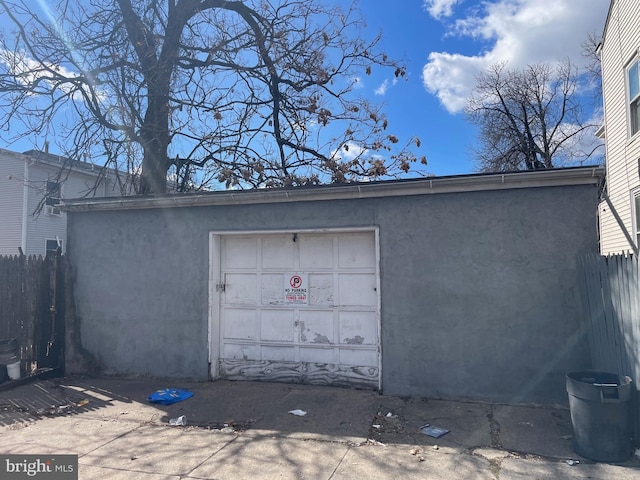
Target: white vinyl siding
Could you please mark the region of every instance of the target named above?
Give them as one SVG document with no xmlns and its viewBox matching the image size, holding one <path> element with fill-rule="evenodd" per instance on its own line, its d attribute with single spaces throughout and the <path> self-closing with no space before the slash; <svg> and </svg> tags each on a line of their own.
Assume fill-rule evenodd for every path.
<svg viewBox="0 0 640 480">
<path fill-rule="evenodd" d="M 67 217 L 63 211 L 60 215 L 50 215 L 44 211 L 37 215 L 32 215 L 45 194 L 47 182 L 55 181 L 57 170 L 55 165 L 37 164 L 30 167 L 30 190 L 28 210 L 29 214 L 28 227 L 27 254 L 45 255 L 46 239 L 61 239 L 64 252 L 66 248 Z M 105 196 L 105 189 L 103 184 L 92 192 L 96 177 L 91 174 L 78 171 L 74 171 L 69 174 L 61 185 L 61 198 L 79 198 L 87 195 L 92 196 Z"/>
<path fill-rule="evenodd" d="M 23 206 L 25 163 L 22 155 L 12 152 L 0 149 L 0 255 L 17 255 L 22 244 Z"/>
<path fill-rule="evenodd" d="M 41 162 L 32 156 L 0 149 L 0 255 L 17 255 L 21 247 L 25 255 L 46 255 L 47 240 L 60 240 L 64 249 L 66 245 L 66 215 L 63 211 L 44 209 L 38 214 L 36 212 L 46 193 L 48 183 L 55 182 L 62 164 L 55 162 L 50 164 Z M 92 172 L 90 163 L 81 170 L 73 170 L 65 173 L 60 184 L 60 198 L 77 198 L 85 196 L 119 196 L 115 181 L 110 180 L 107 187 L 103 181 L 96 189 L 94 186 L 99 170 L 97 166 Z"/>
<path fill-rule="evenodd" d="M 640 157 L 640 134 L 632 136 L 630 103 L 629 92 L 635 92 L 635 85 L 630 85 L 628 73 L 630 65 L 638 59 L 637 53 L 640 46 L 640 10 L 637 6 L 637 0 L 616 0 L 612 5 L 605 31 L 601 52 L 605 126 L 607 193 L 626 229 L 630 236 L 634 236 L 633 210 L 632 206 L 633 194 L 640 186 L 640 179 L 638 173 L 638 161 Z M 601 253 L 605 254 L 631 251 L 632 248 L 610 209 L 603 201 L 599 207 L 599 222 Z"/>
<path fill-rule="evenodd" d="M 27 241 L 25 254 L 30 255 L 44 255 L 46 252 L 46 240 L 59 238 L 66 243 L 66 216 L 63 212 L 59 215 L 51 215 L 43 211 L 37 214 L 37 210 L 46 193 L 47 182 L 54 181 L 56 173 L 55 167 L 42 164 L 33 164 L 30 168 L 29 195 L 28 208 L 27 231 Z M 67 189 L 64 185 L 61 191 L 63 192 Z"/>
</svg>

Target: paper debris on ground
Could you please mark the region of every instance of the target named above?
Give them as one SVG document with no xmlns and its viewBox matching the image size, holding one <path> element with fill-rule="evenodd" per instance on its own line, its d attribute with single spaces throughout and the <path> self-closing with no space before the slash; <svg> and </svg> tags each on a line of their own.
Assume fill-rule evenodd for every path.
<svg viewBox="0 0 640 480">
<path fill-rule="evenodd" d="M 450 432 L 450 431 L 444 428 L 440 427 L 432 426 L 427 424 L 420 427 L 420 431 L 425 434 L 434 438 L 439 438 L 446 434 Z"/>
<path fill-rule="evenodd" d="M 173 426 L 185 426 L 186 424 L 186 417 L 187 416 L 183 415 L 181 417 L 175 418 L 169 420 L 169 424 Z"/>
</svg>

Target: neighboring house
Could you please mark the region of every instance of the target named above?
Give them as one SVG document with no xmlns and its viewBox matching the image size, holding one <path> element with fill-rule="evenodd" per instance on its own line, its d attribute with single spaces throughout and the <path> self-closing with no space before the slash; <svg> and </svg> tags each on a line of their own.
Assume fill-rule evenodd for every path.
<svg viewBox="0 0 640 480">
<path fill-rule="evenodd" d="M 606 189 L 599 207 L 599 222 L 602 254 L 629 252 L 637 252 L 640 235 L 640 68 L 640 3 L 636 0 L 612 0 L 606 21 L 600 50 L 604 107 L 604 132 L 606 148 Z"/>
<path fill-rule="evenodd" d="M 55 252 L 59 244 L 64 252 L 66 245 L 67 218 L 65 213 L 58 206 L 62 198 L 75 198 L 88 195 L 99 197 L 119 195 L 120 191 L 113 175 L 107 175 L 107 180 L 99 180 L 104 175 L 102 168 L 91 163 L 75 161 L 65 163 L 64 157 L 34 150 L 22 153 L 0 149 L 0 251 L 0 255 L 17 255 L 21 251 L 26 255 L 44 255 L 50 252 Z"/>
</svg>

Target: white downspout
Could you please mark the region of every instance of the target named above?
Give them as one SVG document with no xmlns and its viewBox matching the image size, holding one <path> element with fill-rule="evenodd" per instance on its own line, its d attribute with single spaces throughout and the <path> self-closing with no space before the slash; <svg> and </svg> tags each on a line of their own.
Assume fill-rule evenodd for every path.
<svg viewBox="0 0 640 480">
<path fill-rule="evenodd" d="M 21 248 L 24 255 L 27 255 L 27 243 L 28 201 L 29 197 L 28 193 L 29 185 L 29 163 L 26 159 L 24 163 L 23 184 L 23 205 L 22 218 L 21 241 Z"/>
</svg>

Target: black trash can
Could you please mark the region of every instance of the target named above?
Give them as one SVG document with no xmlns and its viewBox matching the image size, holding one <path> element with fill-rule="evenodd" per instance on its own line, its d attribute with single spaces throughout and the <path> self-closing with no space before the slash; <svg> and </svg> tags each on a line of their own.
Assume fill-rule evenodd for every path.
<svg viewBox="0 0 640 480">
<path fill-rule="evenodd" d="M 595 371 L 581 371 L 567 374 L 566 387 L 568 393 L 573 432 L 573 448 L 576 453 L 588 459 L 603 462 L 621 462 L 627 460 L 632 454 L 632 441 L 631 378 L 611 373 Z"/>
</svg>

